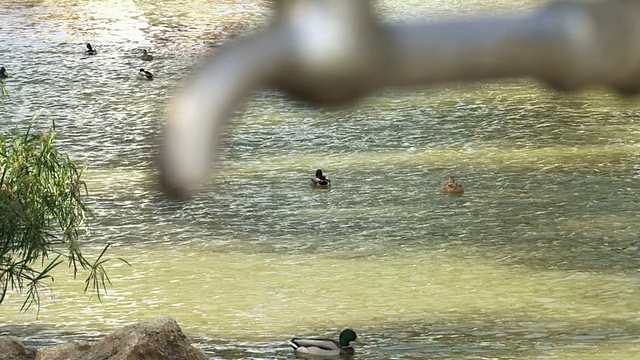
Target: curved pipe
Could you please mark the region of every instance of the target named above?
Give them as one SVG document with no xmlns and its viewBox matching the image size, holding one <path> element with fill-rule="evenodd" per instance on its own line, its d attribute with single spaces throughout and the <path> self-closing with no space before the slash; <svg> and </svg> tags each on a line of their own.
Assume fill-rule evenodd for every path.
<svg viewBox="0 0 640 360">
<path fill-rule="evenodd" d="M 271 31 L 239 40 L 222 49 L 198 71 L 187 87 L 173 100 L 169 108 L 169 115 L 164 131 L 160 152 L 160 183 L 163 191 L 174 196 L 183 197 L 193 192 L 206 180 L 212 169 L 212 163 L 216 160 L 220 134 L 225 130 L 225 124 L 233 109 L 248 94 L 259 86 L 267 82 L 277 73 L 287 56 L 286 41 L 281 37 L 287 35 L 280 31 Z"/>
<path fill-rule="evenodd" d="M 217 53 L 172 105 L 165 129 L 161 152 L 161 182 L 166 193 L 174 195 L 188 195 L 207 179 L 216 156 L 219 139 L 227 118 L 237 103 L 257 87 L 264 84 L 275 85 L 316 104 L 344 104 L 383 87 L 421 85 L 441 82 L 529 76 L 545 81 L 560 89 L 576 89 L 595 84 L 604 85 L 629 93 L 640 90 L 640 1 L 618 0 L 584 2 L 560 1 L 526 12 L 468 19 L 383 25 L 375 18 L 368 0 L 280 0 L 274 25 L 265 33 L 232 42 Z"/>
</svg>

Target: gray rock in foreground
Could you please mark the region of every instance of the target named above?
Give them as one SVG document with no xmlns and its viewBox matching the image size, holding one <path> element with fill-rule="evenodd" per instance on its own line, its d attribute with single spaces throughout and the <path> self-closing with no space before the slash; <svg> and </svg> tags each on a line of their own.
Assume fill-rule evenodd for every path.
<svg viewBox="0 0 640 360">
<path fill-rule="evenodd" d="M 108 335 L 97 343 L 90 343 L 82 341 L 42 348 L 35 355 L 35 360 L 204 360 L 208 359 L 201 350 L 191 346 L 189 341 L 180 328 L 175 320 L 171 318 L 158 318 L 148 321 L 129 325 Z M 34 359 L 34 357 L 26 357 L 4 358 L 0 355 L 0 360 L 10 360 Z"/>
<path fill-rule="evenodd" d="M 36 353 L 35 349 L 28 348 L 23 345 L 18 338 L 11 336 L 6 336 L 4 337 L 0 337 L 0 360 L 31 360 L 35 359 Z"/>
</svg>

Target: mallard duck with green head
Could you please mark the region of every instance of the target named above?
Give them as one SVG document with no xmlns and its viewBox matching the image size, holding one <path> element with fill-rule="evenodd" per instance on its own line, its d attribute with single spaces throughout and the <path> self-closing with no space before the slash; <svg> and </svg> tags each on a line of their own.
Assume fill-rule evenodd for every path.
<svg viewBox="0 0 640 360">
<path fill-rule="evenodd" d="M 461 196 L 464 192 L 464 190 L 461 184 L 457 182 L 454 176 L 450 176 L 449 180 L 445 183 L 443 189 L 445 193 L 446 194 L 450 195 Z"/>
<path fill-rule="evenodd" d="M 149 80 L 153 80 L 154 77 L 152 73 L 141 68 L 138 73 L 138 77 L 142 79 Z"/>
<path fill-rule="evenodd" d="M 97 52 L 92 46 L 90 43 L 87 43 L 86 46 L 87 50 L 84 52 L 88 55 L 96 55 L 97 53 Z"/>
<path fill-rule="evenodd" d="M 5 67 L 0 67 L 0 79 L 5 79 L 9 77 L 9 74 L 7 72 Z"/>
<path fill-rule="evenodd" d="M 324 175 L 321 169 L 318 169 L 315 174 L 315 175 L 312 179 L 311 177 L 312 185 L 313 187 L 318 188 L 329 188 L 331 185 L 331 180 Z"/>
<path fill-rule="evenodd" d="M 346 329 L 341 332 L 338 341 L 332 339 L 316 338 L 291 338 L 288 342 L 297 353 L 319 356 L 331 356 L 350 355 L 354 354 L 354 349 L 351 344 L 352 342 L 363 343 L 354 331 L 350 329 Z"/>
</svg>

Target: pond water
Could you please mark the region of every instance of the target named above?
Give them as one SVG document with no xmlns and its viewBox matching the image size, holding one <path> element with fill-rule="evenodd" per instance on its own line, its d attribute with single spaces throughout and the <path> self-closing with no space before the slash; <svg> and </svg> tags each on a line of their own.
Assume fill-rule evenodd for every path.
<svg viewBox="0 0 640 360">
<path fill-rule="evenodd" d="M 29 345 L 44 345 L 78 339 L 95 339 L 125 324 L 161 316 L 173 316 L 196 345 L 214 359 L 254 359 L 295 358 L 285 340 L 295 335 L 336 336 L 343 327 L 352 327 L 368 342 L 357 349 L 355 359 L 635 359 L 640 349 L 640 223 L 640 122 L 637 99 L 620 99 L 608 93 L 595 91 L 571 95 L 553 93 L 528 80 L 387 91 L 349 108 L 330 110 L 304 107 L 271 90 L 259 91 L 236 112 L 224 140 L 220 176 L 202 193 L 187 202 L 171 202 L 153 189 L 151 166 L 167 103 L 194 64 L 237 29 L 252 28 L 264 22 L 270 12 L 261 1 L 155 1 L 49 0 L 34 2 L 0 0 L 0 63 L 13 76 L 5 82 L 11 98 L 0 101 L 0 128 L 26 127 L 34 114 L 38 114 L 37 128 L 56 123 L 59 147 L 87 164 L 88 201 L 94 212 L 84 244 L 89 255 L 111 242 L 110 256 L 127 258 L 132 267 L 114 261 L 107 267 L 114 286 L 101 301 L 83 292 L 83 279 L 72 280 L 66 268 L 57 269 L 53 299 L 45 299 L 39 315 L 18 312 L 24 297 L 13 293 L 0 307 L 0 333 L 17 335 Z M 540 1 L 388 1 L 380 1 L 378 9 L 385 19 L 452 16 L 527 8 Z M 320 167 L 334 180 L 332 190 L 313 190 L 308 178 Z M 443 197 L 442 184 L 454 174 L 465 187 L 464 197 Z M 135 79 L 140 66 L 157 75 L 152 83 Z M 138 60 L 140 47 L 148 49 L 157 59 L 147 64 Z M 87 40 L 99 50 L 95 57 L 82 55 Z"/>
</svg>

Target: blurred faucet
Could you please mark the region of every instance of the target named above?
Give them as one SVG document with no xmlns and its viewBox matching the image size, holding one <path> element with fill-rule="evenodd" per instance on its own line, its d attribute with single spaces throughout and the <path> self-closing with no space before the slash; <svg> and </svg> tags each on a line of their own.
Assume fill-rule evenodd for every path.
<svg viewBox="0 0 640 360">
<path fill-rule="evenodd" d="M 384 24 L 376 19 L 370 0 L 276 0 L 275 20 L 262 32 L 233 41 L 222 47 L 197 73 L 171 105 L 161 146 L 160 167 L 161 184 L 167 193 L 179 196 L 191 194 L 209 177 L 216 154 L 220 135 L 234 107 L 257 87 L 276 87 L 298 98 L 317 105 L 341 105 L 362 97 L 384 87 L 425 85 L 453 81 L 466 81 L 514 77 L 534 77 L 560 90 L 572 90 L 591 85 L 605 85 L 623 93 L 634 93 L 640 90 L 640 0 L 613 0 L 590 2 L 554 2 L 529 12 L 443 21 L 427 21 L 398 24 Z"/>
</svg>

